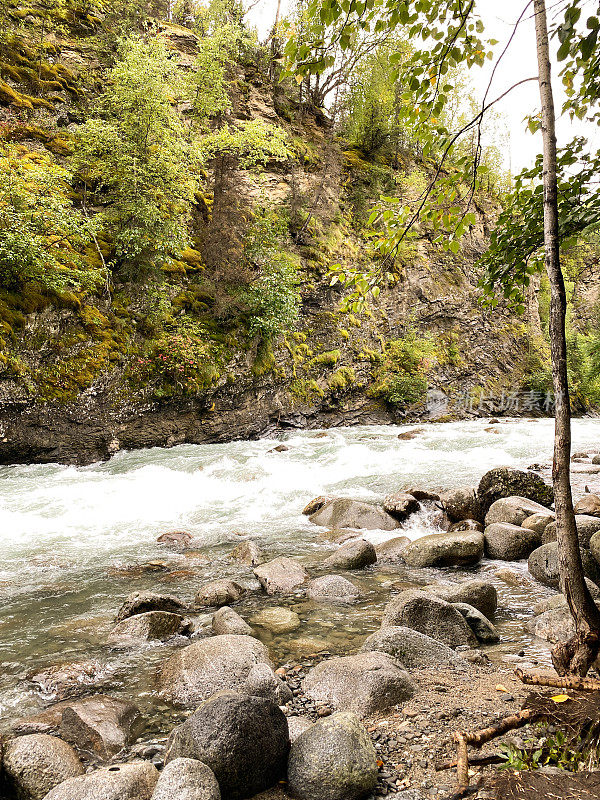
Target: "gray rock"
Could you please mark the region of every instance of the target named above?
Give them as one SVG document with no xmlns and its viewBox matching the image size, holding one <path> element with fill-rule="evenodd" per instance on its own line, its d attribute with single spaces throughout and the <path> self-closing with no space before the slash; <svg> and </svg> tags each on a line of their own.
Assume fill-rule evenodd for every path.
<svg viewBox="0 0 600 800">
<path fill-rule="evenodd" d="M 19 800 L 41 800 L 56 786 L 69 778 L 83 774 L 84 768 L 72 747 L 58 738 L 44 734 L 32 734 L 14 739 L 6 743 L 3 760 L 3 769 L 10 785 Z"/>
<path fill-rule="evenodd" d="M 195 543 L 194 538 L 189 532 L 183 531 L 170 531 L 164 533 L 157 537 L 157 543 L 178 552 L 182 552 L 193 547 Z"/>
<path fill-rule="evenodd" d="M 268 656 L 268 650 L 262 643 L 252 637 L 244 635 L 220 635 L 201 640 L 183 648 L 170 657 L 162 669 L 160 676 L 161 693 L 164 698 L 175 705 L 187 707 L 196 705 L 212 696 L 216 692 L 228 689 L 236 691 L 243 691 L 250 671 L 256 664 L 262 663 L 272 666 Z"/>
<path fill-rule="evenodd" d="M 409 628 L 401 626 L 390 626 L 382 628 L 368 637 L 363 644 L 360 652 L 375 651 L 384 652 L 396 659 L 409 670 L 444 666 L 448 666 L 458 669 L 468 669 L 468 664 L 448 646 L 437 640 Z"/>
<path fill-rule="evenodd" d="M 477 495 L 485 516 L 493 503 L 501 498 L 517 496 L 531 500 L 547 508 L 553 504 L 554 500 L 552 488 L 546 484 L 540 476 L 530 471 L 526 472 L 509 467 L 499 467 L 488 471 L 481 479 L 477 491 Z"/>
<path fill-rule="evenodd" d="M 600 519 L 594 516 L 579 514 L 575 516 L 579 542 L 581 547 L 591 547 L 591 540 L 594 534 L 600 530 Z M 542 545 L 557 540 L 556 526 L 556 522 L 551 522 L 544 531 L 542 537 Z"/>
<path fill-rule="evenodd" d="M 252 635 L 252 629 L 237 612 L 227 606 L 223 606 L 213 614 L 211 623 L 213 632 L 217 635 L 224 635 L 228 634 L 237 635 Z"/>
<path fill-rule="evenodd" d="M 340 499 L 332 496 L 325 496 L 319 496 L 311 500 L 304 508 L 302 512 L 303 515 L 309 516 L 315 513 L 321 509 L 326 504 L 330 502 L 335 499 Z"/>
<path fill-rule="evenodd" d="M 296 739 L 291 747 L 288 766 L 288 785 L 292 794 L 300 800 L 360 800 L 368 795 L 375 788 L 378 778 L 377 756 L 369 736 L 355 714 L 342 712 L 318 721 Z"/>
<path fill-rule="evenodd" d="M 596 563 L 600 565 L 600 531 L 593 534 L 590 540 L 590 551 Z M 593 579 L 596 583 L 596 579 Z"/>
<path fill-rule="evenodd" d="M 411 628 L 428 636 L 434 634 L 436 639 L 453 648 L 466 645 L 470 647 L 477 645 L 477 640 L 471 629 L 459 611 L 451 604 L 441 599 L 417 590 L 405 590 L 391 600 L 385 607 L 382 623 L 382 627 L 393 626 L 402 626 Z"/>
<path fill-rule="evenodd" d="M 369 651 L 350 656 L 331 658 L 320 663 L 310 670 L 303 682 L 305 695 L 317 703 L 323 703 L 337 710 L 350 710 L 361 716 L 366 716 L 406 701 L 416 692 L 416 686 L 398 661 L 383 652 Z"/>
<path fill-rule="evenodd" d="M 137 706 L 130 702 L 103 695 L 94 695 L 68 704 L 63 707 L 60 725 L 60 736 L 81 751 L 93 754 L 103 760 L 108 760 L 134 741 L 143 730 L 144 724 Z"/>
<path fill-rule="evenodd" d="M 534 530 L 507 523 L 498 522 L 487 526 L 484 533 L 486 554 L 488 558 L 509 561 L 515 561 L 527 558 L 531 552 L 541 545 L 541 535 Z"/>
<path fill-rule="evenodd" d="M 241 585 L 234 581 L 227 579 L 221 579 L 209 582 L 201 586 L 196 595 L 195 602 L 197 608 L 214 607 L 218 607 L 228 605 L 237 601 L 245 594 L 246 590 Z"/>
<path fill-rule="evenodd" d="M 475 487 L 464 487 L 441 494 L 440 502 L 449 518 L 452 522 L 460 522 L 466 519 L 472 519 L 483 523 L 483 516 L 477 496 Z"/>
<path fill-rule="evenodd" d="M 175 596 L 150 592 L 137 592 L 128 596 L 120 608 L 115 618 L 115 622 L 120 622 L 125 619 L 132 616 L 152 611 L 162 611 L 179 614 L 183 614 L 188 610 L 186 604 Z"/>
<path fill-rule="evenodd" d="M 396 519 L 401 522 L 405 520 L 412 514 L 416 512 L 420 509 L 420 504 L 416 498 L 406 492 L 398 492 L 385 498 L 383 506 L 385 512 L 386 512 Z"/>
<path fill-rule="evenodd" d="M 253 615 L 250 619 L 251 623 L 267 629 L 274 633 L 288 633 L 298 629 L 301 625 L 301 621 L 299 615 L 290 609 L 282 607 L 267 607 Z"/>
<path fill-rule="evenodd" d="M 261 697 L 250 696 L 228 691 L 221 692 L 202 703 L 194 713 L 172 732 L 167 747 L 166 764 L 180 757 L 197 759 L 210 767 L 217 779 L 223 797 L 234 799 L 250 797 L 268 788 L 285 776 L 289 739 L 287 720 L 282 712 L 275 704 Z"/>
<path fill-rule="evenodd" d="M 311 580 L 307 587 L 307 597 L 311 600 L 346 604 L 356 602 L 363 594 L 357 586 L 342 576 L 336 575 L 329 575 Z"/>
<path fill-rule="evenodd" d="M 159 777 L 159 773 L 154 765 L 147 761 L 115 765 L 97 770 L 82 776 L 69 778 L 50 791 L 43 800 L 150 800 Z"/>
<path fill-rule="evenodd" d="M 428 535 L 411 542 L 404 552 L 404 559 L 409 566 L 416 567 L 437 567 L 474 564 L 482 559 L 484 551 L 484 537 L 482 533 L 475 531 L 471 532 L 445 533 Z"/>
<path fill-rule="evenodd" d="M 317 531 L 319 538 L 339 544 L 341 544 L 352 539 L 361 537 L 361 531 L 350 529 L 333 529 L 329 530 L 322 528 Z"/>
<path fill-rule="evenodd" d="M 398 536 L 375 545 L 376 556 L 378 563 L 404 563 L 403 553 L 405 549 L 411 542 L 410 538 L 406 536 Z"/>
<path fill-rule="evenodd" d="M 285 705 L 293 699 L 293 695 L 291 690 L 281 678 L 275 674 L 269 665 L 262 663 L 252 667 L 248 675 L 244 688 L 244 693 L 251 695 L 265 698 L 279 706 Z"/>
<path fill-rule="evenodd" d="M 232 559 L 251 566 L 257 566 L 264 562 L 265 559 L 263 551 L 257 543 L 253 541 L 246 541 L 239 544 L 231 551 L 230 556 Z"/>
<path fill-rule="evenodd" d="M 575 635 L 576 630 L 574 621 L 569 609 L 562 595 L 559 595 L 564 601 L 561 605 L 551 608 L 529 620 L 526 626 L 529 631 L 538 638 L 546 640 L 551 643 L 555 643 L 568 640 Z"/>
<path fill-rule="evenodd" d="M 575 505 L 575 514 L 592 516 L 596 517 L 600 517 L 600 497 L 594 494 L 586 493 L 579 499 Z"/>
<path fill-rule="evenodd" d="M 314 524 L 329 528 L 346 528 L 369 529 L 392 530 L 399 527 L 399 522 L 381 508 L 365 503 L 345 498 L 336 498 L 328 501 L 318 510 L 310 515 L 309 519 Z"/>
<path fill-rule="evenodd" d="M 97 686 L 105 682 L 105 668 L 98 660 L 85 660 L 87 661 L 69 662 L 55 665 L 39 670 L 32 670 L 26 677 L 33 683 L 44 698 L 59 701 L 67 698 L 76 697 L 90 691 L 90 687 Z"/>
<path fill-rule="evenodd" d="M 490 507 L 485 518 L 485 527 L 497 523 L 506 523 L 518 526 L 527 518 L 534 514 L 542 514 L 549 515 L 550 513 L 548 509 L 540 504 L 523 497 L 513 496 L 497 499 Z"/>
<path fill-rule="evenodd" d="M 337 551 L 323 561 L 325 568 L 355 570 L 364 568 L 376 562 L 377 558 L 375 547 L 369 542 L 363 539 L 354 539 L 341 545 Z"/>
<path fill-rule="evenodd" d="M 557 545 L 555 541 L 540 546 L 530 554 L 528 561 L 528 569 L 530 574 L 541 583 L 552 588 L 559 588 L 559 575 Z M 580 548 L 585 576 L 591 579 L 594 583 L 598 583 L 600 578 L 600 570 L 589 549 Z"/>
<path fill-rule="evenodd" d="M 302 585 L 308 579 L 308 574 L 302 565 L 294 559 L 286 557 L 279 557 L 255 568 L 254 573 L 263 588 L 269 595 L 280 594 L 289 594 Z"/>
<path fill-rule="evenodd" d="M 483 524 L 475 520 L 471 519 L 466 519 L 459 522 L 452 523 L 448 529 L 449 534 L 450 533 L 468 531 L 474 531 L 483 532 L 484 528 Z"/>
<path fill-rule="evenodd" d="M 297 738 L 313 724 L 307 717 L 295 716 L 287 717 L 290 742 L 294 742 Z"/>
<path fill-rule="evenodd" d="M 219 785 L 213 772 L 207 765 L 195 759 L 185 758 L 177 758 L 170 762 L 161 773 L 153 793 L 151 800 L 221 800 Z"/>
<path fill-rule="evenodd" d="M 451 585 L 441 584 L 433 584 L 423 587 L 423 591 L 428 594 L 433 594 L 450 603 L 467 603 L 476 608 L 488 618 L 493 616 L 497 610 L 498 602 L 497 590 L 491 582 L 478 579 L 474 579 Z"/>
<path fill-rule="evenodd" d="M 193 629 L 190 621 L 175 613 L 160 611 L 150 611 L 130 617 L 117 624 L 112 630 L 108 638 L 108 644 L 118 647 L 126 647 L 137 646 L 145 642 L 156 641 L 166 641 L 177 634 L 189 635 Z"/>
<path fill-rule="evenodd" d="M 543 535 L 548 526 L 554 522 L 555 518 L 554 512 L 547 511 L 549 512 L 543 512 L 535 513 L 530 516 L 525 518 L 520 524 L 523 527 L 533 530 L 541 536 Z"/>
<path fill-rule="evenodd" d="M 491 643 L 498 642 L 500 637 L 495 627 L 486 616 L 481 613 L 478 609 L 466 603 L 453 603 L 454 607 L 460 612 L 479 641 L 485 643 Z"/>
</svg>

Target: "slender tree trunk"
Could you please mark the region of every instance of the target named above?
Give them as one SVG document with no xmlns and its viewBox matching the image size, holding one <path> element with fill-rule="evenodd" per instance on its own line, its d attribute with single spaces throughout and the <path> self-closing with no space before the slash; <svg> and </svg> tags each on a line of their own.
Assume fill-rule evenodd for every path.
<svg viewBox="0 0 600 800">
<path fill-rule="evenodd" d="M 545 263 L 551 290 L 550 319 L 550 342 L 555 400 L 555 435 L 553 469 L 553 479 L 557 525 L 558 556 L 561 588 L 565 595 L 576 625 L 576 635 L 568 641 L 554 646 L 552 653 L 553 664 L 559 675 L 572 674 L 584 676 L 596 658 L 600 644 L 600 614 L 585 583 L 574 513 L 570 482 L 571 416 L 567 369 L 567 351 L 565 325 L 567 303 L 563 276 L 560 264 L 557 188 L 557 162 L 554 103 L 551 82 L 551 72 L 545 0 L 534 0 L 535 22 L 540 95 L 542 110 Z"/>
</svg>

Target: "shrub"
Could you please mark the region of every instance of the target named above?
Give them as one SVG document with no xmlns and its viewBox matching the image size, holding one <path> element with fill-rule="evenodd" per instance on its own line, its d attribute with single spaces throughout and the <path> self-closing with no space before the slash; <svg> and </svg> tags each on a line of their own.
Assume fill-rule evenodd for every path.
<svg viewBox="0 0 600 800">
<path fill-rule="evenodd" d="M 427 390 L 427 373 L 433 364 L 433 345 L 428 339 L 418 338 L 412 333 L 405 337 L 386 343 L 381 364 L 374 374 L 375 380 L 368 393 L 373 397 L 378 397 L 393 405 L 408 406 L 422 401 L 425 397 Z"/>
</svg>

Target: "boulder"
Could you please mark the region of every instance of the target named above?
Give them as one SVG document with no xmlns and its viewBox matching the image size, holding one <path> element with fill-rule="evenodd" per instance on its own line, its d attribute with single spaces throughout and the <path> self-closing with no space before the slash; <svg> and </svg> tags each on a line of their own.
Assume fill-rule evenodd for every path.
<svg viewBox="0 0 600 800">
<path fill-rule="evenodd" d="M 361 716 L 366 716 L 389 708 L 410 699 L 416 691 L 416 686 L 398 661 L 383 652 L 369 651 L 350 656 L 336 657 L 323 661 L 309 671 L 303 682 L 303 688 L 306 695 L 315 702 L 327 705 L 335 709 L 352 711 Z"/>
<path fill-rule="evenodd" d="M 491 643 L 498 642 L 500 637 L 495 627 L 486 616 L 481 613 L 478 609 L 466 603 L 453 603 L 454 607 L 460 612 L 479 641 L 485 643 Z"/>
<path fill-rule="evenodd" d="M 308 579 L 308 574 L 302 565 L 294 559 L 286 557 L 280 557 L 258 566 L 254 569 L 254 573 L 263 588 L 269 595 L 280 594 L 289 594 L 302 585 Z"/>
<path fill-rule="evenodd" d="M 405 667 L 410 670 L 427 668 L 450 667 L 463 670 L 468 668 L 468 664 L 448 646 L 437 640 L 404 626 L 390 626 L 382 628 L 369 636 L 362 645 L 361 652 L 374 651 L 383 652 L 396 659 Z"/>
<path fill-rule="evenodd" d="M 294 742 L 299 736 L 313 724 L 307 717 L 297 716 L 289 716 L 287 718 L 290 742 Z"/>
<path fill-rule="evenodd" d="M 156 641 L 166 641 L 177 634 L 188 635 L 193 631 L 192 623 L 178 614 L 161 611 L 150 611 L 130 617 L 117 624 L 112 630 L 108 638 L 108 644 L 118 647 L 127 647 L 139 645 L 145 642 Z"/>
<path fill-rule="evenodd" d="M 428 594 L 433 594 L 449 603 L 467 603 L 476 608 L 488 618 L 493 616 L 497 610 L 498 602 L 497 590 L 491 582 L 478 579 L 474 579 L 451 585 L 437 584 L 432 584 L 423 587 L 423 591 Z"/>
<path fill-rule="evenodd" d="M 590 551 L 593 557 L 597 564 L 600 564 L 600 531 L 591 535 L 590 544 Z M 597 582 L 594 578 L 593 581 Z"/>
<path fill-rule="evenodd" d="M 483 523 L 483 516 L 477 496 L 475 487 L 464 487 L 444 493 L 440 496 L 440 500 L 441 504 L 449 518 L 453 522 L 459 522 L 469 518 Z"/>
<path fill-rule="evenodd" d="M 254 566 L 260 565 L 265 560 L 263 551 L 255 541 L 245 541 L 234 547 L 229 556 L 234 560 L 235 560 L 247 565 Z"/>
<path fill-rule="evenodd" d="M 543 512 L 535 513 L 530 516 L 525 518 L 521 523 L 521 527 L 529 528 L 542 536 L 549 525 L 553 523 L 555 519 L 555 513 L 547 511 L 549 512 Z"/>
<path fill-rule="evenodd" d="M 530 633 L 539 638 L 550 642 L 551 643 L 556 643 L 570 639 L 576 632 L 574 621 L 566 602 L 556 607 L 551 608 L 529 620 L 526 626 Z"/>
<path fill-rule="evenodd" d="M 488 558 L 509 561 L 515 561 L 527 558 L 531 552 L 541 545 L 541 536 L 534 530 L 507 523 L 498 522 L 487 526 L 484 533 L 485 545 L 485 551 Z"/>
<path fill-rule="evenodd" d="M 94 695 L 66 705 L 62 710 L 62 716 L 59 730 L 61 737 L 75 746 L 78 750 L 95 755 L 102 760 L 108 760 L 136 740 L 143 729 L 144 724 L 137 706 L 130 702 L 103 695 Z"/>
<path fill-rule="evenodd" d="M 56 665 L 40 670 L 34 670 L 28 673 L 27 677 L 37 688 L 44 698 L 60 701 L 84 694 L 89 691 L 91 686 L 97 686 L 105 681 L 105 668 L 100 662 L 93 660 L 70 662 Z"/>
<path fill-rule="evenodd" d="M 411 495 L 420 502 L 427 501 L 440 501 L 440 495 L 426 490 L 418 489 L 414 488 L 410 488 L 406 490 L 407 494 Z"/>
<path fill-rule="evenodd" d="M 299 615 L 290 609 L 282 607 L 266 607 L 252 616 L 249 621 L 254 625 L 257 625 L 277 634 L 288 633 L 298 629 L 301 625 L 301 621 Z"/>
<path fill-rule="evenodd" d="M 185 603 L 176 597 L 171 595 L 148 592 L 135 592 L 127 597 L 116 615 L 115 622 L 120 622 L 125 619 L 132 616 L 152 611 L 161 611 L 179 614 L 184 614 L 188 609 Z"/>
<path fill-rule="evenodd" d="M 526 498 L 515 496 L 499 498 L 491 505 L 485 517 L 485 527 L 497 523 L 505 523 L 520 526 L 524 520 L 534 514 L 543 514 L 551 516 L 551 512 L 543 506 Z"/>
<path fill-rule="evenodd" d="M 484 528 L 483 524 L 475 520 L 471 519 L 466 519 L 459 522 L 452 523 L 448 529 L 449 533 L 468 531 L 474 531 L 483 532 Z"/>
<path fill-rule="evenodd" d="M 213 772 L 207 765 L 196 759 L 184 758 L 176 758 L 167 765 L 161 773 L 153 793 L 151 800 L 222 800 L 218 782 Z"/>
<path fill-rule="evenodd" d="M 579 514 L 575 516 L 579 542 L 581 547 L 591 547 L 591 540 L 594 534 L 600 530 L 600 519 L 594 516 Z M 556 527 L 556 522 L 551 522 L 544 531 L 542 537 L 542 545 L 557 540 Z"/>
<path fill-rule="evenodd" d="M 376 562 L 377 558 L 375 547 L 369 542 L 363 539 L 354 539 L 341 545 L 337 551 L 323 561 L 324 567 L 334 569 L 356 570 L 364 568 Z"/>
<path fill-rule="evenodd" d="M 328 575 L 311 580 L 307 587 L 307 597 L 312 600 L 347 604 L 355 602 L 363 596 L 362 591 L 354 584 L 342 576 L 336 575 Z"/>
<path fill-rule="evenodd" d="M 417 499 L 413 496 L 405 492 L 398 492 L 386 497 L 383 504 L 383 510 L 396 519 L 401 522 L 405 520 L 412 514 L 420 509 L 420 505 Z"/>
<path fill-rule="evenodd" d="M 376 558 L 378 563 L 404 563 L 403 553 L 405 549 L 411 542 L 410 538 L 406 536 L 398 536 L 375 545 Z"/>
<path fill-rule="evenodd" d="M 370 738 L 357 716 L 347 712 L 341 712 L 318 721 L 298 737 L 291 746 L 288 767 L 288 786 L 291 793 L 300 800 L 360 800 L 370 794 L 377 784 L 378 776 L 377 756 Z"/>
<path fill-rule="evenodd" d="M 361 534 L 360 531 L 351 529 L 334 529 L 328 530 L 323 528 L 318 530 L 318 535 L 321 539 L 339 544 L 341 544 L 355 538 L 360 538 Z"/>
<path fill-rule="evenodd" d="M 157 543 L 174 550 L 181 552 L 193 546 L 194 542 L 194 537 L 189 532 L 183 531 L 171 531 L 161 534 L 157 539 Z"/>
<path fill-rule="evenodd" d="M 541 583 L 552 588 L 559 588 L 559 578 L 557 542 L 550 542 L 539 547 L 530 554 L 528 561 L 528 569 L 530 574 Z M 580 548 L 585 576 L 598 584 L 600 577 L 600 570 L 589 549 Z"/>
<path fill-rule="evenodd" d="M 600 497 L 594 494 L 586 493 L 579 499 L 575 505 L 575 514 L 585 515 L 597 517 L 600 517 Z"/>
<path fill-rule="evenodd" d="M 122 764 L 117 764 L 76 777 L 71 777 L 51 790 L 44 800 L 150 800 L 159 777 L 159 773 L 154 765 L 147 761 L 141 761 Z"/>
<path fill-rule="evenodd" d="M 546 484 L 542 478 L 534 472 L 518 470 L 510 467 L 499 467 L 488 471 L 481 479 L 477 491 L 478 498 L 485 516 L 494 502 L 501 498 L 517 496 L 531 500 L 547 508 L 554 503 L 553 489 Z"/>
<path fill-rule="evenodd" d="M 393 626 L 402 626 L 411 628 L 428 636 L 434 634 L 436 639 L 453 648 L 465 645 L 470 646 L 477 646 L 477 640 L 471 629 L 459 611 L 451 604 L 441 599 L 417 590 L 410 589 L 402 592 L 391 600 L 385 607 L 382 623 L 382 627 Z"/>
<path fill-rule="evenodd" d="M 310 515 L 309 519 L 314 524 L 329 528 L 348 528 L 390 530 L 399 527 L 399 522 L 381 508 L 374 505 L 345 498 L 336 498 L 328 501 L 318 510 Z"/>
<path fill-rule="evenodd" d="M 287 685 L 279 676 L 275 674 L 270 666 L 266 664 L 256 664 L 250 671 L 243 689 L 243 693 L 268 699 L 278 706 L 282 706 L 293 700 L 293 695 L 291 690 Z"/>
<path fill-rule="evenodd" d="M 31 734 L 14 739 L 6 743 L 3 760 L 3 768 L 9 784 L 14 791 L 19 800 L 41 800 L 56 786 L 67 779 L 84 774 L 84 768 L 72 747 L 61 739 L 45 734 Z"/>
<path fill-rule="evenodd" d="M 218 607 L 228 605 L 237 601 L 245 594 L 246 590 L 238 583 L 229 579 L 219 579 L 202 585 L 196 594 L 195 603 L 197 608 L 214 607 Z"/>
<path fill-rule="evenodd" d="M 186 707 L 194 706 L 210 697 L 216 692 L 227 689 L 236 691 L 243 690 L 252 667 L 260 663 L 271 665 L 266 647 L 260 642 L 252 637 L 244 635 L 220 635 L 201 640 L 179 650 L 169 658 L 161 671 L 159 680 L 162 696 L 174 705 Z"/>
<path fill-rule="evenodd" d="M 311 500 L 304 508 L 302 512 L 303 515 L 309 516 L 315 513 L 321 509 L 326 504 L 337 498 L 330 496 L 322 495 L 324 496 L 319 496 Z"/>
<path fill-rule="evenodd" d="M 261 697 L 243 695 L 232 691 L 224 691 L 201 703 L 197 710 L 172 732 L 167 745 L 166 764 L 181 757 L 197 759 L 207 765 L 213 772 L 218 782 L 222 796 L 233 800 L 250 797 L 270 787 L 285 776 L 289 744 L 288 724 L 285 715 L 275 704 Z"/>
<path fill-rule="evenodd" d="M 228 634 L 237 635 L 251 635 L 252 631 L 250 627 L 239 614 L 227 606 L 223 606 L 214 613 L 212 617 L 212 630 L 217 635 L 224 635 Z"/>
<path fill-rule="evenodd" d="M 484 535 L 479 532 L 474 531 L 470 532 L 444 533 L 427 535 L 410 543 L 404 552 L 404 559 L 409 566 L 416 567 L 438 567 L 475 564 L 482 559 L 484 551 Z"/>
</svg>

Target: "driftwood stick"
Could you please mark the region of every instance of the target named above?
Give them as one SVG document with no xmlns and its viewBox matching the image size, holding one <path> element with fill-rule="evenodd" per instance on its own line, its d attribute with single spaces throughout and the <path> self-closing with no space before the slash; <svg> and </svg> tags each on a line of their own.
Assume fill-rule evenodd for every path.
<svg viewBox="0 0 600 800">
<path fill-rule="evenodd" d="M 494 723 L 489 727 L 476 731 L 464 734 L 468 744 L 478 748 L 493 739 L 507 732 L 521 727 L 533 721 L 540 716 L 540 712 L 532 709 L 525 709 L 515 714 L 504 718 Z"/>
<path fill-rule="evenodd" d="M 457 745 L 457 792 L 469 787 L 469 769 L 468 752 L 467 735 L 463 732 L 457 731 L 454 735 L 454 739 Z"/>
<path fill-rule="evenodd" d="M 469 756 L 469 764 L 472 766 L 486 766 L 492 764 L 501 763 L 505 760 L 497 754 L 489 754 L 487 755 L 474 753 Z M 442 771 L 450 769 L 454 769 L 457 765 L 457 759 L 451 759 L 441 762 L 437 762 L 435 765 L 435 771 Z"/>
<path fill-rule="evenodd" d="M 552 675 L 534 675 L 517 668 L 515 674 L 519 680 L 528 685 L 546 686 L 560 688 L 568 688 L 586 691 L 600 691 L 600 680 L 592 678 L 584 678 L 569 675 L 560 677 Z"/>
</svg>

